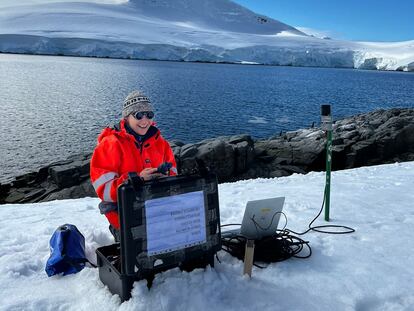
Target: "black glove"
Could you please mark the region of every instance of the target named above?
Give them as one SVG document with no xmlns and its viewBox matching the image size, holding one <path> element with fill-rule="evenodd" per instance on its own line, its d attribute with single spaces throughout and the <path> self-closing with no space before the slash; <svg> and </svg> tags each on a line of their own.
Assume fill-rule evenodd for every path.
<svg viewBox="0 0 414 311">
<path fill-rule="evenodd" d="M 157 173 L 160 173 L 165 175 L 169 175 L 169 172 L 172 167 L 172 163 L 170 162 L 165 162 L 161 164 L 160 164 L 157 169 Z"/>
</svg>

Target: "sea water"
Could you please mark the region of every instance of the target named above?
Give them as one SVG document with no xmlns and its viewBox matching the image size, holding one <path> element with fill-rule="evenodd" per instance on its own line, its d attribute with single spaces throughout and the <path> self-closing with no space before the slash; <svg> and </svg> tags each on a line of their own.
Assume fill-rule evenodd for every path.
<svg viewBox="0 0 414 311">
<path fill-rule="evenodd" d="M 0 54 L 0 165 L 1 171 L 0 182 L 4 182 L 17 175 L 35 170 L 54 161 L 65 159 L 70 155 L 93 151 L 97 136 L 104 127 L 115 123 L 120 119 L 123 100 L 130 91 L 137 89 L 142 90 L 152 101 L 156 111 L 156 124 L 167 139 L 176 139 L 189 143 L 216 136 L 246 133 L 256 139 L 269 137 L 282 132 L 319 125 L 321 104 L 331 103 L 334 119 L 383 108 L 402 107 L 414 107 L 414 73 L 367 71 L 346 69 L 289 67 L 150 61 Z"/>
</svg>

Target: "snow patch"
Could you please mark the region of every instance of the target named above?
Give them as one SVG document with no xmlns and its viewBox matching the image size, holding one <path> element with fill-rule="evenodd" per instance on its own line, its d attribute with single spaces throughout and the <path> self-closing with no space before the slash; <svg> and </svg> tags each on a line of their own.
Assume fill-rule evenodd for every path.
<svg viewBox="0 0 414 311">
<path fill-rule="evenodd" d="M 29 204 L 1 205 L 0 217 L 3 221 L 0 227 L 0 297 L 2 310 L 201 310 L 211 310 L 211 306 L 218 310 L 331 310 L 334 304 L 342 310 L 410 310 L 414 302 L 414 294 L 412 290 L 413 270 L 406 268 L 414 266 L 414 256 L 407 250 L 413 245 L 412 232 L 414 213 L 412 206 L 414 199 L 414 161 L 333 172 L 331 194 L 331 224 L 351 226 L 357 230 L 353 235 L 329 235 L 313 232 L 305 235 L 313 250 L 312 256 L 306 260 L 292 259 L 279 263 L 267 265 L 265 269 L 253 268 L 253 279 L 242 277 L 243 263 L 222 251 L 218 253 L 221 263 L 215 262 L 215 268 L 199 269 L 188 273 L 173 269 L 156 276 L 152 288 L 148 291 L 145 281 L 135 282 L 131 300 L 121 304 L 118 296 L 113 296 L 99 279 L 98 269 L 86 268 L 76 275 L 47 277 L 43 269 L 49 254 L 48 242 L 55 229 L 65 223 L 74 223 L 85 236 L 88 259 L 95 261 L 94 249 L 113 243 L 106 218 L 100 214 L 97 207 L 99 200 L 95 198 L 68 200 Z M 304 231 L 310 221 L 320 209 L 325 181 L 325 172 L 313 172 L 306 175 L 293 175 L 281 178 L 247 180 L 219 185 L 221 223 L 241 223 L 246 202 L 250 200 L 280 196 L 286 196 L 284 211 L 288 219 L 288 228 L 297 231 Z M 320 217 L 315 225 L 328 224 Z"/>
<path fill-rule="evenodd" d="M 249 118 L 248 123 L 259 124 L 267 124 L 268 122 L 264 117 L 252 116 L 252 119 L 250 119 Z"/>
<path fill-rule="evenodd" d="M 281 37 L 290 37 L 303 36 L 300 34 L 289 31 L 282 31 L 279 33 L 274 35 Z"/>
</svg>

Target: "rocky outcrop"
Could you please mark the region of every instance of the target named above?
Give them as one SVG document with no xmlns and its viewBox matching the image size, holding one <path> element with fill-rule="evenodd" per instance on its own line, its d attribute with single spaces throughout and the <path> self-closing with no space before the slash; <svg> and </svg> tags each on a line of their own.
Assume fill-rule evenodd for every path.
<svg viewBox="0 0 414 311">
<path fill-rule="evenodd" d="M 176 157 L 179 173 L 190 173 L 198 169 L 196 161 L 200 160 L 216 174 L 220 182 L 259 177 L 278 177 L 292 174 L 324 170 L 325 164 L 325 132 L 318 127 L 280 134 L 265 140 L 253 141 L 249 135 L 230 136 L 204 140 L 193 144 L 186 144 L 174 140 L 170 143 Z M 401 109 L 381 110 L 336 121 L 333 127 L 333 156 L 332 169 L 335 170 L 400 161 L 414 161 L 414 109 Z M 0 185 L 0 203 L 21 203 L 46 201 L 58 199 L 76 198 L 96 195 L 89 181 L 89 162 L 91 154 L 72 157 L 65 161 L 54 163 L 36 172 L 17 177 L 12 183 Z"/>
<path fill-rule="evenodd" d="M 3 185 L 0 184 L 0 204 L 9 203 L 22 203 L 48 201 L 57 199 L 76 198 L 91 196 L 96 196 L 95 192 L 89 180 L 89 163 L 91 154 L 86 155 L 81 155 L 73 156 L 64 161 L 57 162 L 53 163 L 46 167 L 41 168 L 38 172 L 31 173 L 16 177 L 12 183 Z"/>
<path fill-rule="evenodd" d="M 336 121 L 333 127 L 333 153 L 332 170 L 338 170 L 379 164 L 414 160 L 414 109 L 401 109 L 381 110 Z M 319 128 L 314 128 L 280 134 L 267 140 L 256 141 L 254 145 L 255 149 L 255 160 L 246 173 L 242 174 L 241 178 L 249 178 L 257 176 L 270 177 L 276 177 L 299 173 L 325 170 L 325 153 L 326 133 Z"/>
<path fill-rule="evenodd" d="M 41 169 L 37 172 L 23 175 L 18 177 L 10 184 L 0 185 L 0 204 L 9 203 L 21 203 L 47 201 L 58 199 L 79 198 L 89 196 L 97 196 L 89 180 L 89 163 L 91 154 L 72 156 L 64 161 L 57 162 Z M 198 169 L 196 159 L 200 160 L 217 174 L 219 181 L 227 181 L 247 170 L 254 159 L 254 143 L 250 136 L 246 135 L 229 136 L 206 140 L 193 144 L 186 144 L 174 140 L 170 142 L 176 158 L 179 173 L 190 173 Z"/>
<path fill-rule="evenodd" d="M 177 161 L 177 165 L 180 173 L 188 173 L 197 169 L 196 159 L 201 160 L 206 166 L 217 174 L 219 181 L 228 181 L 246 171 L 254 159 L 254 143 L 252 139 L 249 135 L 236 135 L 238 136 L 222 137 L 204 140 L 198 143 L 192 144 L 183 144 L 176 141 L 172 141 L 172 147 Z"/>
</svg>

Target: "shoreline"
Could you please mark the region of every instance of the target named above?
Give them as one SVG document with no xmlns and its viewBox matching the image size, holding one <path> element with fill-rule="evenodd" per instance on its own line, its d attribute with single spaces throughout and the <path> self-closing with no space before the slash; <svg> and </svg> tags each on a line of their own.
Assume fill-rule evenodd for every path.
<svg viewBox="0 0 414 311">
<path fill-rule="evenodd" d="M 316 127 L 283 133 L 261 140 L 253 140 L 250 135 L 222 136 L 188 144 L 175 140 L 170 141 L 177 163 L 179 173 L 184 174 L 196 170 L 196 159 L 201 159 L 211 171 L 217 174 L 220 183 L 261 177 L 270 178 L 286 176 L 296 173 L 305 174 L 312 171 L 323 171 L 325 167 L 325 132 Z M 332 170 L 337 170 L 397 162 L 414 161 L 414 108 L 396 108 L 387 110 L 379 110 L 335 121 L 333 128 L 333 155 Z M 15 177 L 12 182 L 0 184 L 0 204 L 11 203 L 25 203 L 96 196 L 89 180 L 89 162 L 91 153 L 73 156 L 63 161 L 56 162 L 41 168 L 40 170 Z"/>
<path fill-rule="evenodd" d="M 240 61 L 241 62 L 219 61 L 210 61 L 206 60 L 202 61 L 187 60 L 183 59 L 177 60 L 147 58 L 127 57 L 114 57 L 110 56 L 88 55 L 74 55 L 62 53 L 43 53 L 15 52 L 2 51 L 0 49 L 0 54 L 11 55 L 18 55 L 41 56 L 66 57 L 86 58 L 97 59 L 131 60 L 146 61 L 166 62 L 183 63 L 197 63 L 201 64 L 232 65 L 255 66 L 283 67 L 300 68 L 307 68 L 330 69 L 341 69 L 346 70 L 367 71 L 392 72 L 413 73 L 414 70 L 405 70 L 399 67 L 393 70 L 389 69 L 373 68 L 342 67 L 328 66 L 312 66 L 290 65 L 271 64 Z"/>
</svg>

